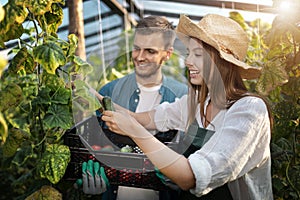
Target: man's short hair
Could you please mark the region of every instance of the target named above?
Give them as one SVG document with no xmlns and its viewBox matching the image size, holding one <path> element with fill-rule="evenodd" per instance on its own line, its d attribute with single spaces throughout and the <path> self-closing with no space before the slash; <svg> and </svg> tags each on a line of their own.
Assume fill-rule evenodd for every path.
<svg viewBox="0 0 300 200">
<path fill-rule="evenodd" d="M 174 27 L 172 23 L 168 21 L 166 17 L 158 16 L 147 16 L 139 21 L 137 25 L 135 30 L 135 34 L 149 35 L 155 33 L 162 33 L 163 35 L 163 39 L 165 43 L 165 48 L 167 49 L 173 46 L 174 41 L 176 36 L 174 29 Z"/>
</svg>

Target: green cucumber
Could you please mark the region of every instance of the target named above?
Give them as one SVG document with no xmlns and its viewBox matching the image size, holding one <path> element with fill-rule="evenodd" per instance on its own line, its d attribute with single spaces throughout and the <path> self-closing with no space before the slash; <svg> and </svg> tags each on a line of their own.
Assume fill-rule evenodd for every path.
<svg viewBox="0 0 300 200">
<path fill-rule="evenodd" d="M 110 97 L 106 96 L 102 98 L 104 99 L 102 100 L 104 109 L 106 110 L 115 111 L 113 104 L 113 103 Z"/>
</svg>

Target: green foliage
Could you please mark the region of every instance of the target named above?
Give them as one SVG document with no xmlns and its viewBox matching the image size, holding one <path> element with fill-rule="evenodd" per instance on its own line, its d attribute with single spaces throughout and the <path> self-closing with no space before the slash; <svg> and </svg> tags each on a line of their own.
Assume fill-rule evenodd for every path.
<svg viewBox="0 0 300 200">
<path fill-rule="evenodd" d="M 7 124 L 1 111 L 0 112 L 0 141 L 2 141 L 2 143 L 5 143 L 6 139 L 8 136 L 8 129 Z M 3 71 L 7 63 L 8 62 L 4 59 L 0 57 L 0 78 L 1 76 Z M 2 6 L 0 4 L 0 23 L 4 18 L 4 10 Z M 0 101 L 0 108 L 2 104 Z M 0 96 L 0 98 L 1 100 L 2 98 Z M 1 91 L 0 94 L 1 95 Z"/>
<path fill-rule="evenodd" d="M 21 48 L 10 63 L 8 68 L 10 73 L 16 73 L 21 70 L 23 69 L 27 73 L 33 73 L 35 66 L 34 60 L 32 56 L 28 51 L 26 47 L 22 47 L 24 48 Z"/>
<path fill-rule="evenodd" d="M 179 60 L 181 55 L 175 51 L 168 60 L 164 64 L 162 70 L 164 75 L 169 76 L 183 83 L 185 83 L 187 80 L 185 76 L 185 68 L 182 68 L 180 67 L 181 65 Z"/>
<path fill-rule="evenodd" d="M 8 129 L 7 124 L 4 118 L 2 113 L 0 111 L 0 141 L 1 139 L 2 143 L 6 143 L 5 142 L 8 136 Z"/>
<path fill-rule="evenodd" d="M 62 197 L 61 193 L 52 187 L 48 186 L 42 186 L 41 189 L 35 192 L 26 198 L 25 200 L 39 199 L 48 200 L 61 200 L 62 198 Z"/>
<path fill-rule="evenodd" d="M 5 88 L 3 88 L 0 92 L 0 111 L 2 112 L 10 108 L 11 107 L 16 106 L 22 101 L 23 97 L 22 91 L 21 87 L 17 84 L 13 82 L 11 82 L 7 84 Z"/>
<path fill-rule="evenodd" d="M 300 132 L 300 128 L 299 124 L 300 118 L 300 79 L 300 28 L 299 30 L 300 15 L 298 11 L 300 7 L 300 2 L 295 0 L 294 5 L 297 11 L 290 10 L 289 14 L 285 13 L 279 15 L 274 19 L 271 30 L 266 38 L 266 42 L 270 49 L 267 56 L 271 63 L 277 68 L 286 73 L 286 81 L 282 81 L 281 87 L 277 86 L 272 90 L 270 90 L 270 99 L 272 99 L 272 106 L 275 124 L 273 131 L 273 137 L 272 142 L 273 146 L 272 151 L 273 155 L 273 170 L 274 186 L 275 198 L 292 199 L 300 199 L 300 180 L 299 176 L 300 170 L 300 163 L 299 159 L 300 155 L 300 146 L 299 142 Z"/>
<path fill-rule="evenodd" d="M 72 101 L 72 94 L 71 87 L 67 87 L 73 75 L 80 73 L 84 75 L 91 72 L 92 67 L 86 62 L 74 55 L 77 47 L 77 37 L 69 34 L 68 41 L 59 39 L 56 32 L 62 22 L 63 16 L 62 7 L 64 0 L 11 0 L 3 6 L 4 14 L 0 22 L 0 46 L 5 49 L 5 43 L 16 38 L 20 43 L 10 51 L 12 58 L 6 70 L 2 72 L 7 63 L 1 60 L 0 65 L 1 76 L 0 89 L 0 150 L 1 166 L 0 177 L 2 181 L 0 187 L 8 190 L 1 192 L 1 199 L 24 199 L 33 192 L 40 189 L 44 185 L 56 185 L 61 181 L 70 160 L 70 152 L 68 147 L 62 144 L 62 137 L 66 131 L 73 126 Z M 27 29 L 23 27 L 23 23 L 30 23 L 34 25 Z M 30 42 L 22 41 L 25 37 L 30 38 Z M 52 199 L 55 197 L 50 195 L 47 199 Z M 42 193 L 49 190 L 42 190 Z"/>
<path fill-rule="evenodd" d="M 273 21 L 272 26 L 265 25 L 264 23 L 258 21 L 245 25 L 244 21 L 238 13 L 232 13 L 232 17 L 238 21 L 247 31 L 251 40 L 251 44 L 247 56 L 247 60 L 249 64 L 262 67 L 262 73 L 259 79 L 255 84 L 256 91 L 268 98 L 270 103 L 274 120 L 274 126 L 272 132 L 271 150 L 272 156 L 272 170 L 274 199 L 300 199 L 300 159 L 300 146 L 299 142 L 300 136 L 300 69 L 300 30 L 299 26 L 300 18 L 300 13 L 298 12 L 300 5 L 300 1 L 290 1 L 294 2 L 293 9 L 289 10 L 289 13 L 279 13 Z M 280 0 L 276 0 L 273 4 L 280 3 Z"/>
<path fill-rule="evenodd" d="M 10 129 L 9 135 L 6 142 L 4 143 L 2 151 L 4 157 L 11 157 L 15 155 L 17 151 L 17 150 L 22 144 L 25 140 L 29 138 L 27 133 L 19 129 L 13 128 L 15 129 Z"/>
<path fill-rule="evenodd" d="M 73 112 L 77 114 L 74 117 L 77 123 L 83 120 L 83 118 L 88 117 L 94 115 L 95 111 L 96 110 L 100 109 L 102 107 L 98 99 L 90 92 L 89 91 L 89 85 L 84 81 L 78 79 L 74 81 L 74 85 L 76 89 L 74 92 L 73 105 Z"/>
<path fill-rule="evenodd" d="M 40 176 L 43 178 L 47 178 L 50 182 L 54 184 L 58 183 L 63 176 L 70 160 L 70 151 L 68 147 L 64 145 L 52 144 L 46 145 L 46 149 L 42 156 L 42 158 L 38 164 L 37 168 L 39 169 Z"/>
<path fill-rule="evenodd" d="M 15 1 L 10 1 L 10 2 L 3 6 L 4 10 L 4 14 L 5 12 L 4 19 L 1 21 L 0 26 L 0 45 L 3 49 L 5 47 L 4 42 L 7 41 L 18 38 L 21 36 L 24 30 L 22 24 L 25 20 L 28 14 L 28 12 L 25 7 L 17 5 L 16 5 Z"/>
<path fill-rule="evenodd" d="M 45 70 L 50 74 L 55 74 L 56 70 L 59 66 L 61 66 L 65 65 L 66 61 L 66 58 L 64 53 L 62 49 L 54 42 L 48 42 L 34 48 L 33 51 L 34 60 L 40 64 L 43 68 Z"/>
</svg>

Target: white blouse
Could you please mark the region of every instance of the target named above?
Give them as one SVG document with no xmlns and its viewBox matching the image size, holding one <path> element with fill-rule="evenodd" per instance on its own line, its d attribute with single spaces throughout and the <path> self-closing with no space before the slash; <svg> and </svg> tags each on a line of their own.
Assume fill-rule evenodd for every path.
<svg viewBox="0 0 300 200">
<path fill-rule="evenodd" d="M 190 155 L 188 159 L 196 179 L 196 187 L 189 191 L 197 196 L 205 195 L 212 190 L 227 183 L 233 197 L 233 199 L 239 199 L 244 200 L 251 199 L 256 200 L 260 199 L 269 200 L 273 199 L 271 177 L 271 169 L 270 140 L 271 136 L 270 123 L 267 108 L 263 100 L 256 97 L 249 96 L 241 99 L 234 103 L 230 109 L 220 111 L 211 122 L 207 129 L 216 131 L 209 140 L 201 149 Z M 170 129 L 178 129 L 184 131 L 186 128 L 188 114 L 187 99 L 187 94 L 180 99 L 178 99 L 173 103 L 163 103 L 156 108 L 154 121 L 158 130 L 163 131 Z M 201 127 L 200 113 L 200 109 L 198 105 L 196 115 L 196 120 Z"/>
</svg>

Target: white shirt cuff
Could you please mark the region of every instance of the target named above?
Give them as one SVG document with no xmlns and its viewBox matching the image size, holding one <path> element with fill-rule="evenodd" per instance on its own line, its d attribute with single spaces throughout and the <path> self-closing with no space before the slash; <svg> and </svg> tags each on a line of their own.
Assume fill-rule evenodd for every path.
<svg viewBox="0 0 300 200">
<path fill-rule="evenodd" d="M 211 180 L 212 172 L 210 164 L 208 163 L 206 159 L 199 159 L 199 156 L 195 155 L 196 154 L 191 154 L 188 159 L 196 180 L 196 187 L 192 189 L 190 189 L 190 192 L 198 197 L 203 195 L 206 194 L 212 190 L 212 189 L 208 187 L 208 183 L 209 184 Z"/>
</svg>

